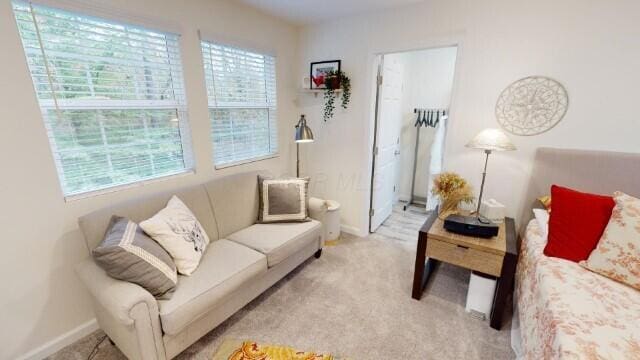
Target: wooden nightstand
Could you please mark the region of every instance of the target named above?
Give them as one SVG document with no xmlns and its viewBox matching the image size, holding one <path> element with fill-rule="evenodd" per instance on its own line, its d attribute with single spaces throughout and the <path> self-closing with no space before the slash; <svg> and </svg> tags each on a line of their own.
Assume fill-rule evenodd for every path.
<svg viewBox="0 0 640 360">
<path fill-rule="evenodd" d="M 498 236 L 488 239 L 460 235 L 446 231 L 443 227 L 443 220 L 438 219 L 437 212 L 433 211 L 420 230 L 417 248 L 412 297 L 418 301 L 421 297 L 425 286 L 436 265 L 440 262 L 444 262 L 488 275 L 497 279 L 497 285 L 492 308 L 490 320 L 491 328 L 500 329 L 506 302 L 513 289 L 513 283 L 518 256 L 517 247 L 517 239 L 514 219 L 507 217 L 500 227 Z"/>
</svg>

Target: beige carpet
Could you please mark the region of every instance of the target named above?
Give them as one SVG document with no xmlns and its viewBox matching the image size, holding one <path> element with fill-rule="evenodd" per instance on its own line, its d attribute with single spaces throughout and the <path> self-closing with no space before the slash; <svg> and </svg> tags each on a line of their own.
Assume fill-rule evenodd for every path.
<svg viewBox="0 0 640 360">
<path fill-rule="evenodd" d="M 346 357 L 356 360 L 387 359 L 513 359 L 514 355 L 510 347 L 509 323 L 500 331 L 492 330 L 487 323 L 470 317 L 464 310 L 469 272 L 442 263 L 419 302 L 410 297 L 412 281 L 417 230 L 426 215 L 415 209 L 405 212 L 396 207 L 393 215 L 377 233 L 365 238 L 346 236 L 335 246 L 325 248 L 321 259 L 310 259 L 287 277 L 179 355 L 179 359 L 211 359 L 217 348 L 225 338 L 246 339 L 329 352 L 338 357 Z M 85 359 L 104 334 L 99 331 L 58 352 L 51 359 Z M 106 340 L 98 346 L 94 359 L 120 359 L 124 356 Z"/>
</svg>

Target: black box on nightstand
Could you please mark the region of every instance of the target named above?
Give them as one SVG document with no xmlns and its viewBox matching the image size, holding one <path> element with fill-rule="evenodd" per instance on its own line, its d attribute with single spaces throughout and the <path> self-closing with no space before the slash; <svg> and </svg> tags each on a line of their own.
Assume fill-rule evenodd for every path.
<svg viewBox="0 0 640 360">
<path fill-rule="evenodd" d="M 443 227 L 448 231 L 464 235 L 477 237 L 490 238 L 498 235 L 499 229 L 499 225 L 491 222 L 488 220 L 481 220 L 474 216 L 453 215 L 449 215 L 444 221 Z"/>
</svg>

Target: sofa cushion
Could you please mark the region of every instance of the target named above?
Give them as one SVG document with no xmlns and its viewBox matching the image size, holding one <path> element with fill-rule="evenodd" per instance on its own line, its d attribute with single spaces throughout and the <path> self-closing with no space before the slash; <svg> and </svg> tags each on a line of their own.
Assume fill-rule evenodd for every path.
<svg viewBox="0 0 640 360">
<path fill-rule="evenodd" d="M 170 198 L 174 195 L 178 196 L 196 217 L 204 228 L 210 240 L 213 241 L 219 238 L 216 220 L 206 191 L 203 185 L 195 185 L 153 195 L 136 197 L 126 201 L 100 209 L 79 218 L 78 222 L 88 247 L 91 252 L 102 240 L 113 215 L 125 217 L 136 223 L 140 222 L 149 218 L 165 207 Z"/>
<path fill-rule="evenodd" d="M 258 215 L 258 174 L 264 174 L 264 172 L 253 171 L 226 176 L 212 180 L 203 184 L 206 190 L 214 211 L 219 232 L 219 238 L 227 238 L 228 235 L 252 225 L 257 221 Z"/>
<path fill-rule="evenodd" d="M 293 223 L 256 224 L 234 233 L 226 237 L 230 240 L 248 247 L 266 255 L 269 267 L 275 266 L 282 261 L 312 242 L 317 242 L 319 247 L 322 235 L 322 224 L 314 219 L 308 222 Z"/>
<path fill-rule="evenodd" d="M 267 260 L 264 255 L 249 248 L 228 240 L 223 239 L 210 243 L 198 268 L 190 277 L 179 276 L 178 284 L 173 295 L 170 300 L 159 300 L 160 315 L 163 331 L 168 334 L 177 334 L 189 324 L 224 302 L 236 290 L 255 277 L 267 271 Z"/>
</svg>

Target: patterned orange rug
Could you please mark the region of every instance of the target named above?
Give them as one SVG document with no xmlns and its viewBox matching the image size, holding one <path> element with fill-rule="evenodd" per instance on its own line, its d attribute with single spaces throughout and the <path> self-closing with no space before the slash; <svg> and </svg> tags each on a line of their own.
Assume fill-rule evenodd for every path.
<svg viewBox="0 0 640 360">
<path fill-rule="evenodd" d="M 226 339 L 211 360 L 339 360 L 331 355 L 297 350 L 291 347 L 258 343 L 254 341 L 243 341 Z"/>
</svg>

